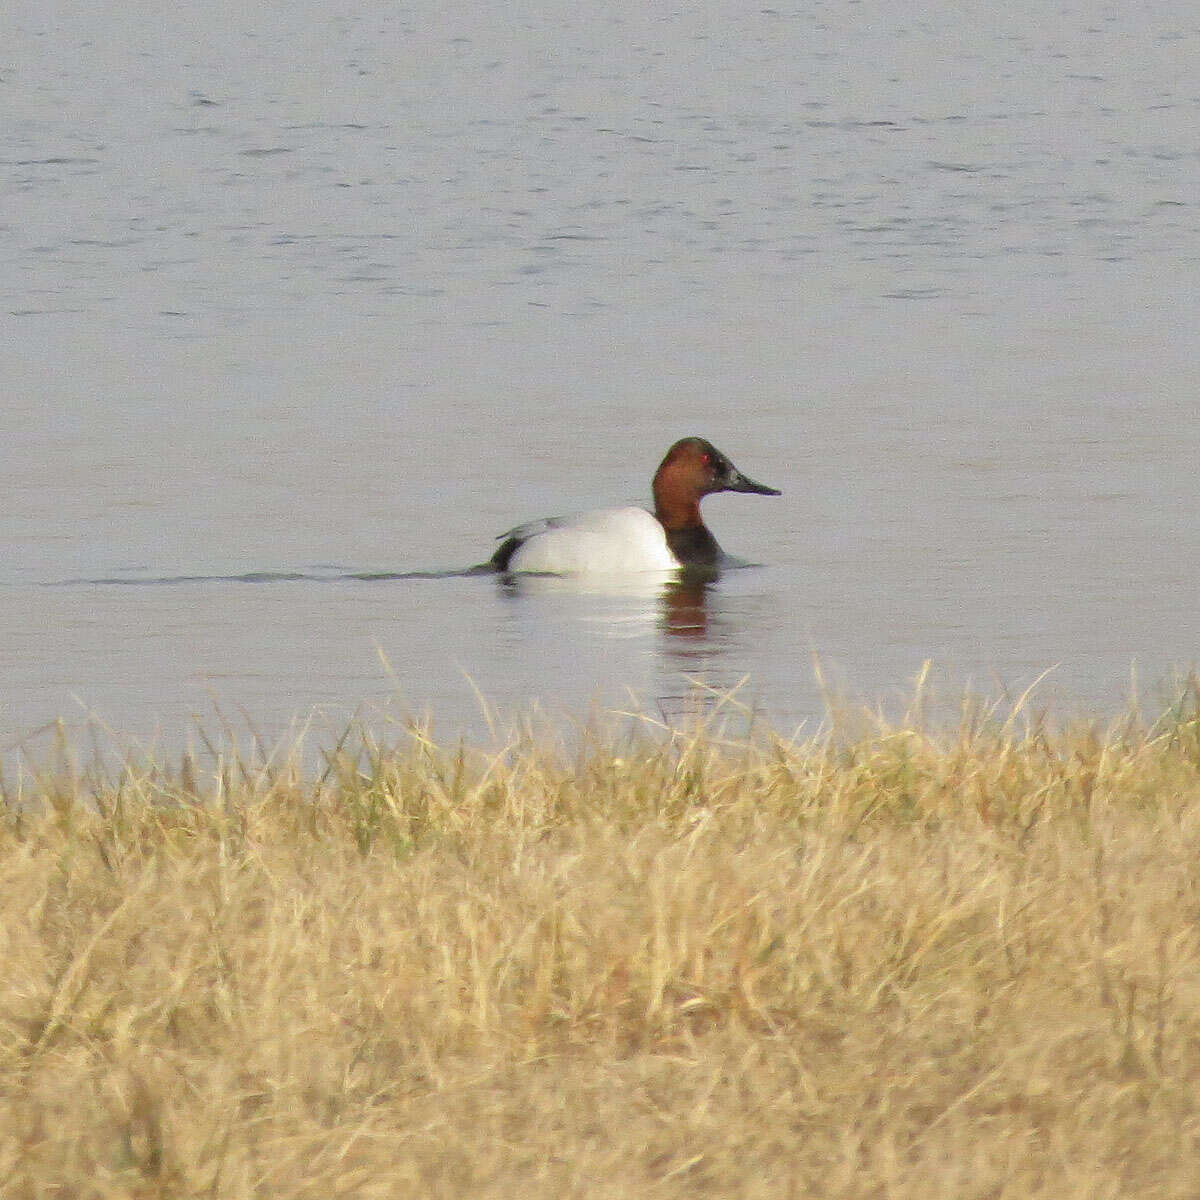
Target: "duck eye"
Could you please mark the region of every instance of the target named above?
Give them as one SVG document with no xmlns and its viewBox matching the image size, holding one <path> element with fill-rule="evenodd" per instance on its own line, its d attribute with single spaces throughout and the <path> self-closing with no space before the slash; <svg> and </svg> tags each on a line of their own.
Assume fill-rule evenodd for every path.
<svg viewBox="0 0 1200 1200">
<path fill-rule="evenodd" d="M 704 453 L 701 457 L 702 463 L 707 466 L 711 466 L 713 461 L 712 456 L 708 453 Z"/>
</svg>

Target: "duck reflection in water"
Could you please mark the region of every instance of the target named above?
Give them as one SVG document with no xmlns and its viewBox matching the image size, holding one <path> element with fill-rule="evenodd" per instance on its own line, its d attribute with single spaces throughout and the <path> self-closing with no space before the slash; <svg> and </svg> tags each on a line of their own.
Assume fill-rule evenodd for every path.
<svg viewBox="0 0 1200 1200">
<path fill-rule="evenodd" d="M 575 617 L 585 626 L 620 639 L 656 632 L 670 640 L 671 656 L 694 660 L 708 657 L 718 649 L 712 641 L 721 637 L 720 608 L 714 608 L 714 587 L 719 575 L 714 570 L 639 576 L 579 577 L 528 574 L 498 577 L 500 594 L 510 599 L 570 598 Z M 546 610 L 537 610 L 529 615 L 539 623 Z"/>
<path fill-rule="evenodd" d="M 671 637 L 701 641 L 710 633 L 709 594 L 717 575 L 716 571 L 690 572 L 605 578 L 543 575 L 516 575 L 499 577 L 500 593 L 514 599 L 520 596 L 574 596 L 596 600 L 597 608 L 587 615 L 615 617 L 612 602 L 619 604 L 624 620 L 637 616 L 656 623 L 661 631 Z"/>
<path fill-rule="evenodd" d="M 707 638 L 709 630 L 708 593 L 712 582 L 711 578 L 693 578 L 685 577 L 671 582 L 664 587 L 661 598 L 661 629 L 669 636 L 685 639 L 702 640 Z"/>
</svg>

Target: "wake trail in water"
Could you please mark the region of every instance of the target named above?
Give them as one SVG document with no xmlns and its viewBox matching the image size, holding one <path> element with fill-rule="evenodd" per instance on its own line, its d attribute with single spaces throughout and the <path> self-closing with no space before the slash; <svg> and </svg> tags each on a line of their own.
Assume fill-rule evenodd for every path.
<svg viewBox="0 0 1200 1200">
<path fill-rule="evenodd" d="M 257 571 L 231 575 L 186 575 L 151 577 L 83 577 L 41 583 L 43 587 L 121 586 L 141 587 L 237 583 L 242 584 L 268 584 L 305 582 L 328 583 L 363 582 L 383 582 L 464 578 L 496 573 L 490 564 L 480 564 L 466 569 L 389 572 L 352 571 L 333 573 L 291 572 L 279 571 Z"/>
</svg>

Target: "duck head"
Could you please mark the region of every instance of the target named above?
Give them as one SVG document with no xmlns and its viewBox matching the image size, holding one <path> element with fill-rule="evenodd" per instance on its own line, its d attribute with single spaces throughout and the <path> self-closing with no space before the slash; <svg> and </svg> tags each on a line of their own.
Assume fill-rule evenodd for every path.
<svg viewBox="0 0 1200 1200">
<path fill-rule="evenodd" d="M 776 496 L 781 494 L 779 490 L 754 481 L 737 469 L 728 457 L 704 438 L 688 437 L 676 442 L 668 451 L 654 476 L 653 489 L 656 515 L 667 530 L 700 525 L 699 502 L 704 496 L 723 491 Z"/>
</svg>

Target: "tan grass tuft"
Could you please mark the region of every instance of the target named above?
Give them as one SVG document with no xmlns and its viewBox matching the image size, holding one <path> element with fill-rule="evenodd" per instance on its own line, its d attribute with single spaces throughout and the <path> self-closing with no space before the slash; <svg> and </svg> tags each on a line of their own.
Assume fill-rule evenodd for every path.
<svg viewBox="0 0 1200 1200">
<path fill-rule="evenodd" d="M 1051 729 L 967 706 L 958 728 L 935 734 L 919 722 L 832 733 L 799 746 L 764 732 L 729 741 L 712 725 L 681 732 L 638 723 L 563 739 L 524 729 L 494 751 L 439 747 L 418 727 L 396 747 L 350 732 L 314 771 L 302 757 L 132 766 L 113 778 L 80 769 L 65 742 L 47 767 L 8 761 L 0 833 L 0 1196 L 25 1197 L 809 1197 L 1194 1197 L 1200 1169 L 1200 726 L 1185 707 L 1153 727 Z"/>
</svg>

